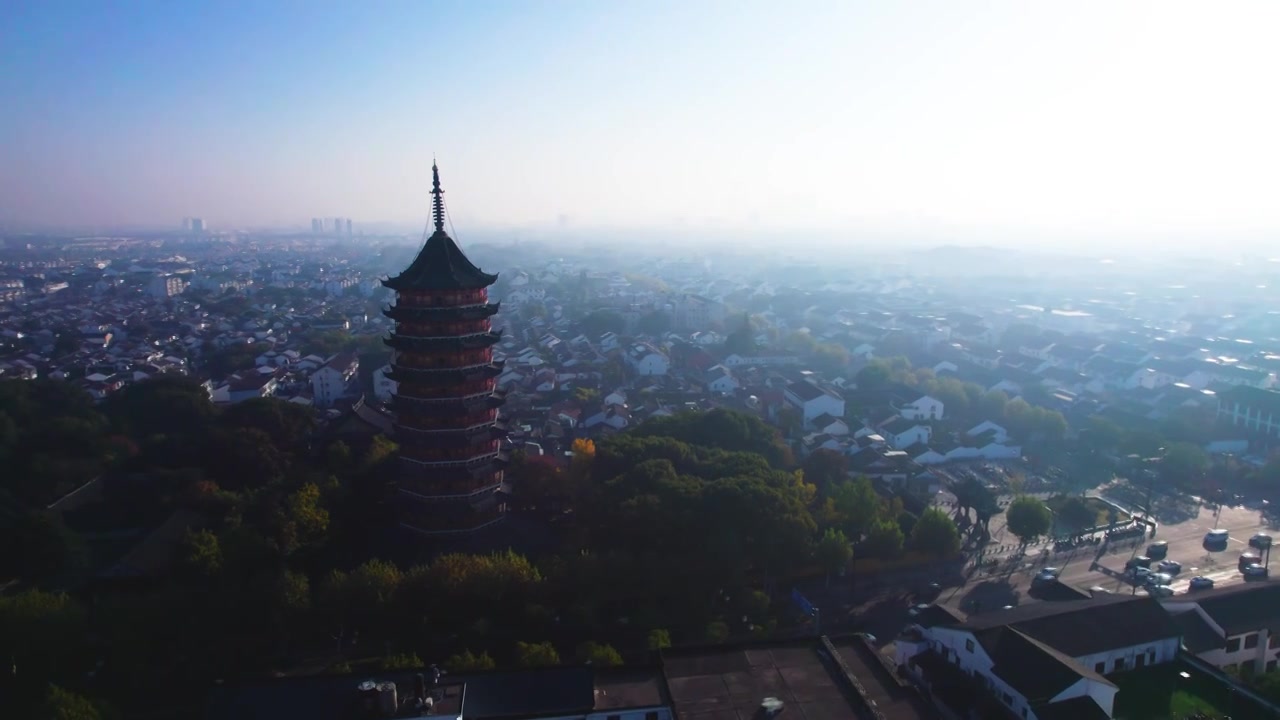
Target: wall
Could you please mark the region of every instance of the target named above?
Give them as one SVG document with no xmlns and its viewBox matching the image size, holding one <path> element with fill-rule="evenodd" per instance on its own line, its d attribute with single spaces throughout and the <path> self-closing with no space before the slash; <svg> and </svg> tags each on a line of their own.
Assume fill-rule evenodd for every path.
<svg viewBox="0 0 1280 720">
<path fill-rule="evenodd" d="M 1169 662 L 1176 658 L 1181 639 L 1173 637 L 1158 642 L 1116 649 L 1074 658 L 1086 668 L 1097 670 L 1097 664 L 1105 662 L 1105 666 L 1101 673 L 1105 674 L 1115 671 L 1117 660 L 1124 659 L 1124 670 L 1134 669 L 1137 655 L 1144 655 L 1146 665 Z M 1153 651 L 1154 659 L 1150 658 Z"/>
<path fill-rule="evenodd" d="M 1228 647 L 1221 649 L 1214 649 L 1197 656 L 1218 668 L 1227 668 L 1233 666 L 1252 665 L 1256 674 L 1268 671 L 1267 664 L 1276 660 L 1276 656 L 1280 651 L 1280 634 L 1275 633 L 1269 634 L 1265 628 L 1257 631 L 1227 637 Z M 1257 636 L 1257 645 L 1252 648 L 1245 648 L 1245 641 L 1250 636 Z M 1236 650 L 1230 650 L 1232 643 L 1236 643 Z M 1275 670 L 1276 665 L 1272 665 L 1270 669 Z"/>
</svg>

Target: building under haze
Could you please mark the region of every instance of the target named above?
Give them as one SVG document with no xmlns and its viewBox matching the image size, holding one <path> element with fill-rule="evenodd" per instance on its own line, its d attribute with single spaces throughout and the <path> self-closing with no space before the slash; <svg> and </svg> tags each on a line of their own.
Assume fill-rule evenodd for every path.
<svg viewBox="0 0 1280 720">
<path fill-rule="evenodd" d="M 311 225 L 313 234 L 322 234 L 324 229 L 323 220 L 320 218 L 312 218 Z"/>
<path fill-rule="evenodd" d="M 433 165 L 433 232 L 413 262 L 401 274 L 382 283 L 396 292 L 395 304 L 384 313 L 396 323 L 387 344 L 393 349 L 390 378 L 398 385 L 391 401 L 395 438 L 400 447 L 398 488 L 400 525 L 428 535 L 470 533 L 502 520 L 504 507 L 499 494 L 503 479 L 502 427 L 498 422 L 498 410 L 504 402 L 504 392 L 496 390 L 496 378 L 502 371 L 502 363 L 493 361 L 493 348 L 502 333 L 491 330 L 491 318 L 498 310 L 498 304 L 488 302 L 488 289 L 498 276 L 485 273 L 471 263 L 444 229 L 444 206 L 437 168 Z"/>
</svg>

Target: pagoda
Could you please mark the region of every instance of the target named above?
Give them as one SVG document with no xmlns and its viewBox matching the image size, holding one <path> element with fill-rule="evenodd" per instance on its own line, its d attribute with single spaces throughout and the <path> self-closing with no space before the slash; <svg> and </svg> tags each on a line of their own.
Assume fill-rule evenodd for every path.
<svg viewBox="0 0 1280 720">
<path fill-rule="evenodd" d="M 473 265 L 445 230 L 445 210 L 438 169 L 433 162 L 433 231 L 414 260 L 401 274 L 382 283 L 396 293 L 395 304 L 383 312 L 396 324 L 386 343 L 392 350 L 390 378 L 398 384 L 391 401 L 394 438 L 400 447 L 397 488 L 398 521 L 402 527 L 427 535 L 467 534 L 501 521 L 505 508 L 499 497 L 506 458 L 501 447 L 506 430 L 497 418 L 505 393 L 496 389 L 496 378 L 502 371 L 502 361 L 493 361 L 493 348 L 502 334 L 491 329 L 491 319 L 500 305 L 488 302 L 488 288 L 498 279 Z"/>
</svg>

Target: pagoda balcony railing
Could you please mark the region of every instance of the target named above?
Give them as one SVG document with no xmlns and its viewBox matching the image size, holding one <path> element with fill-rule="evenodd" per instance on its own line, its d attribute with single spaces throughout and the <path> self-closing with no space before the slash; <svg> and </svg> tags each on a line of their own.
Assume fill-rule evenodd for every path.
<svg viewBox="0 0 1280 720">
<path fill-rule="evenodd" d="M 403 388 L 396 396 L 397 401 L 407 401 L 417 404 L 432 405 L 430 404 L 466 403 L 484 399 L 488 397 L 493 397 L 497 399 L 505 399 L 506 392 L 502 390 L 486 389 L 460 395 L 441 397 L 419 397 L 406 394 L 410 392 L 410 388 Z"/>
<path fill-rule="evenodd" d="M 406 306 L 419 307 L 460 308 L 487 304 L 488 296 L 487 289 L 461 291 L 428 291 L 410 290 L 398 293 L 396 302 Z"/>
<path fill-rule="evenodd" d="M 396 330 L 397 334 L 407 337 L 413 336 L 426 337 L 448 336 L 449 337 L 486 332 L 490 330 L 489 320 L 484 318 L 454 322 L 420 323 L 408 321 L 401 321 L 397 326 Z"/>
<path fill-rule="evenodd" d="M 415 518 L 405 518 L 400 525 L 406 529 L 423 535 L 432 536 L 471 533 L 501 522 L 505 516 L 504 512 L 496 507 L 492 509 L 479 511 L 465 511 L 452 516 L 438 517 L 424 517 L 419 519 L 423 524 L 419 525 L 414 522 Z"/>
<path fill-rule="evenodd" d="M 465 342 L 474 341 L 481 341 L 500 336 L 500 332 L 489 330 L 476 331 L 452 335 L 413 335 L 397 332 L 393 335 L 393 339 L 399 339 L 411 341 L 424 341 L 428 342 L 449 341 Z"/>
<path fill-rule="evenodd" d="M 423 467 L 442 468 L 466 468 L 482 466 L 495 460 L 506 460 L 505 456 L 501 450 L 487 452 L 483 454 L 465 459 L 453 460 L 421 460 L 410 457 L 402 453 L 400 459 Z"/>
<path fill-rule="evenodd" d="M 504 369 L 505 361 L 499 360 L 452 367 L 447 366 L 429 367 L 420 367 L 397 364 L 393 364 L 393 373 L 416 373 L 428 374 L 459 373 L 464 375 L 473 374 L 481 375 L 487 370 L 492 370 L 500 372 Z"/>
<path fill-rule="evenodd" d="M 462 351 L 436 352 L 395 351 L 391 361 L 393 365 L 411 368 L 436 368 L 447 369 L 487 363 L 491 361 L 493 356 L 493 348 L 481 348 Z"/>
<path fill-rule="evenodd" d="M 428 502 L 443 501 L 454 501 L 473 498 L 496 491 L 502 486 L 502 480 L 500 475 L 495 474 L 486 478 L 479 478 L 474 482 L 453 482 L 445 483 L 429 481 L 400 481 L 398 491 L 414 499 Z"/>
<path fill-rule="evenodd" d="M 424 435 L 465 434 L 474 432 L 481 429 L 488 428 L 500 430 L 507 429 L 504 422 L 496 420 L 488 420 L 461 427 L 442 427 L 434 428 L 416 427 L 406 424 L 396 424 L 396 431 L 408 431 Z"/>
<path fill-rule="evenodd" d="M 498 422 L 497 409 L 484 412 L 460 416 L 442 418 L 438 416 L 417 417 L 410 415 L 400 415 L 399 424 L 406 428 L 417 431 L 444 430 L 453 430 Z"/>
<path fill-rule="evenodd" d="M 482 381 L 469 382 L 463 385 L 432 387 L 415 387 L 409 382 L 402 382 L 396 393 L 399 398 L 422 402 L 453 402 L 464 401 L 485 396 L 495 391 L 491 381 Z"/>
</svg>

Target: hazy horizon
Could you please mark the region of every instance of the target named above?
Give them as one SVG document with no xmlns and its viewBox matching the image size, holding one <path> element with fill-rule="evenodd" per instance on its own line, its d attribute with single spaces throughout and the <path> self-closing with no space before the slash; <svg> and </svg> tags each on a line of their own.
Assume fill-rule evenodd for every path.
<svg viewBox="0 0 1280 720">
<path fill-rule="evenodd" d="M 1274 3 L 1077 3 L 1069 6 L 1014 3 L 802 3 L 784 8 L 760 2 L 373 3 L 359 7 L 234 3 L 203 7 L 147 2 L 118 6 L 63 1 L 8 9 L 0 31 L 0 89 L 12 110 L 0 119 L 0 227 L 176 227 L 184 216 L 202 216 L 211 227 L 309 227 L 310 217 L 350 216 L 358 225 L 420 228 L 427 215 L 432 154 L 439 158 L 451 215 L 462 236 L 665 232 L 685 237 L 806 235 L 833 243 L 905 238 L 918 242 L 1113 249 L 1130 253 L 1151 247 L 1265 249 L 1279 229 L 1280 99 L 1267 91 L 1280 51 L 1269 37 L 1280 15 Z"/>
</svg>

